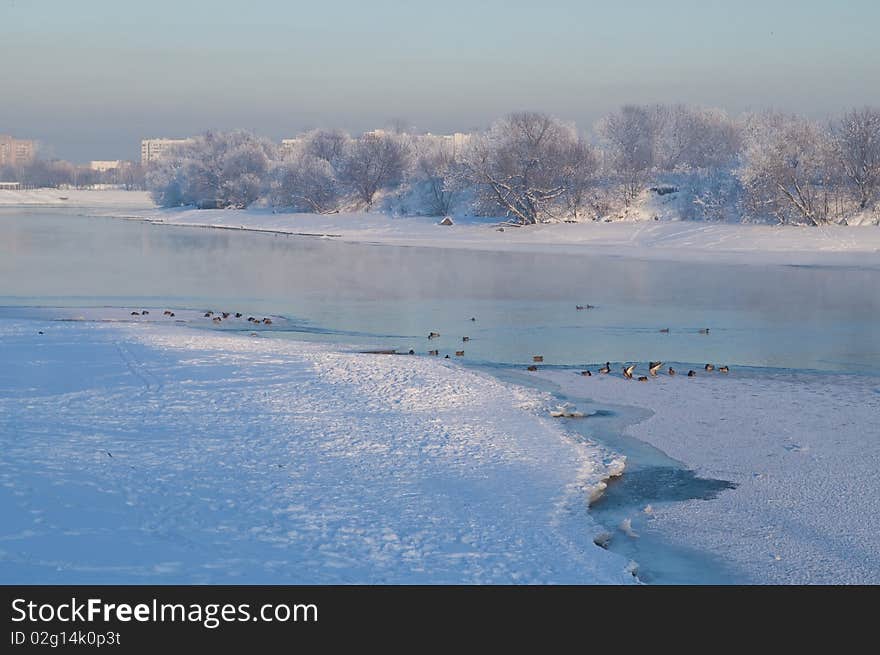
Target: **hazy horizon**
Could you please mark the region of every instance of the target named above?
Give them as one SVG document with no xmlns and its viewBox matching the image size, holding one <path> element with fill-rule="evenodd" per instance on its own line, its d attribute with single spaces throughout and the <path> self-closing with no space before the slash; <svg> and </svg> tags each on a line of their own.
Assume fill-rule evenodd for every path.
<svg viewBox="0 0 880 655">
<path fill-rule="evenodd" d="M 93 159 L 138 159 L 141 137 L 190 135 L 208 129 L 246 128 L 278 140 L 312 127 L 335 126 L 357 132 L 403 118 L 416 128 L 437 133 L 480 128 L 501 114 L 520 109 L 541 109 L 588 128 L 604 113 L 624 103 L 680 102 L 721 107 L 732 113 L 771 107 L 821 118 L 855 105 L 880 104 L 880 55 L 874 31 L 880 19 L 880 4 L 858 0 L 841 7 L 813 0 L 791 5 L 776 1 L 730 3 L 681 1 L 659 6 L 651 2 L 597 3 L 565 0 L 543 3 L 491 0 L 478 3 L 451 0 L 441 3 L 378 1 L 365 5 L 344 0 L 303 6 L 278 1 L 173 3 L 167 0 L 120 5 L 103 0 L 81 2 L 0 0 L 0 132 L 41 141 L 53 155 L 78 162 Z"/>
</svg>

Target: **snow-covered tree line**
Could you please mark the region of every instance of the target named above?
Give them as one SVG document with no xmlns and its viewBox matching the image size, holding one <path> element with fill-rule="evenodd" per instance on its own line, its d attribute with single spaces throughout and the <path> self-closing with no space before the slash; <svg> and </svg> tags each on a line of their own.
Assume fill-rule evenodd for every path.
<svg viewBox="0 0 880 655">
<path fill-rule="evenodd" d="M 590 136 L 573 125 L 543 113 L 521 112 L 502 117 L 483 132 L 452 138 L 378 130 L 354 137 L 340 130 L 314 130 L 281 147 L 249 132 L 209 132 L 178 148 L 147 172 L 147 184 L 158 204 L 169 207 L 187 205 L 242 208 L 258 203 L 293 211 L 326 213 L 374 208 L 400 214 L 444 215 L 449 213 L 503 216 L 519 224 L 564 220 L 608 219 L 641 210 L 654 197 L 675 193 L 677 218 L 770 221 L 817 225 L 880 209 L 880 109 L 855 109 L 827 124 L 773 111 L 732 118 L 720 110 L 674 105 L 633 106 L 629 104 L 601 119 Z"/>
</svg>

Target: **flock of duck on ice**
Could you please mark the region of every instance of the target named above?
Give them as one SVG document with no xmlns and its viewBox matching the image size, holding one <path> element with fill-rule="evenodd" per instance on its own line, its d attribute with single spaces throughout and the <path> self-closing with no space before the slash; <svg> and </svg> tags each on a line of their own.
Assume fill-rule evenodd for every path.
<svg viewBox="0 0 880 655">
<path fill-rule="evenodd" d="M 634 373 L 638 363 L 627 363 L 622 366 L 622 376 L 628 380 L 636 379 L 641 382 L 648 382 L 650 377 L 657 377 L 663 365 L 662 361 L 652 361 L 648 363 L 648 376 L 642 375 L 635 377 Z M 221 312 L 215 313 L 212 309 L 203 313 L 203 318 L 210 318 L 214 324 L 218 324 L 231 318 L 242 319 L 244 315 L 240 312 Z M 249 315 L 246 320 L 255 325 L 272 325 L 272 319 L 266 316 L 261 319 Z M 716 370 L 721 373 L 729 373 L 729 367 L 725 365 L 717 368 L 711 362 L 704 365 L 704 372 L 712 372 Z M 532 358 L 534 363 L 527 367 L 528 371 L 533 372 L 538 370 L 537 364 L 543 363 L 543 356 L 535 354 Z M 599 374 L 611 374 L 611 362 L 607 362 L 597 370 Z M 373 354 L 398 354 L 396 350 L 375 350 L 366 352 Z M 149 316 L 149 310 L 130 311 L 131 316 Z M 442 336 L 437 332 L 431 331 L 428 335 L 428 340 L 433 340 Z M 576 305 L 576 310 L 595 309 L 594 305 Z M 163 317 L 175 318 L 175 313 L 170 310 L 164 310 Z M 439 356 L 439 349 L 428 350 L 428 356 Z M 589 370 L 582 370 L 579 375 L 590 377 L 594 374 Z M 670 366 L 666 371 L 669 376 L 674 376 L 678 373 Z M 709 328 L 700 328 L 698 334 L 709 335 Z M 453 353 L 458 357 L 464 357 L 465 350 L 458 350 Z M 687 377 L 694 377 L 698 374 L 692 369 L 687 372 Z M 461 339 L 463 343 L 470 341 L 470 337 L 464 335 Z M 664 328 L 659 331 L 666 334 L 670 333 L 670 328 Z M 410 349 L 407 354 L 416 355 L 415 350 Z M 470 322 L 476 322 L 477 318 L 471 317 Z M 446 353 L 445 358 L 449 359 L 450 355 Z"/>
</svg>

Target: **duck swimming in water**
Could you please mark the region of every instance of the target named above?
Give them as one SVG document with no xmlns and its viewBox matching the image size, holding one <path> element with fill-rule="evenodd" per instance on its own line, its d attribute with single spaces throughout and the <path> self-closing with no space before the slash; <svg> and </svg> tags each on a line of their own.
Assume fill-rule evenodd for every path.
<svg viewBox="0 0 880 655">
<path fill-rule="evenodd" d="M 659 370 L 662 365 L 662 362 L 649 362 L 649 371 L 650 375 L 656 377 Z"/>
<path fill-rule="evenodd" d="M 707 363 L 704 367 L 705 371 L 710 372 L 714 370 L 715 368 L 713 364 L 709 363 Z"/>
<path fill-rule="evenodd" d="M 639 382 L 648 382 L 648 380 L 649 380 L 647 376 L 640 376 L 638 379 Z"/>
<path fill-rule="evenodd" d="M 668 375 L 673 376 L 677 373 L 676 372 L 672 367 L 669 367 L 668 371 Z"/>
<path fill-rule="evenodd" d="M 722 373 L 729 373 L 729 367 L 725 365 L 718 368 L 718 371 Z"/>
<path fill-rule="evenodd" d="M 633 379 L 633 372 L 637 365 L 633 364 L 631 365 L 623 367 L 623 374 L 626 379 Z"/>
<path fill-rule="evenodd" d="M 692 370 L 689 370 L 687 374 L 687 377 L 694 377 L 696 376 L 696 372 Z"/>
<path fill-rule="evenodd" d="M 605 366 L 599 369 L 599 373 L 604 374 L 609 374 L 611 370 L 610 366 L 610 362 L 606 362 Z"/>
</svg>

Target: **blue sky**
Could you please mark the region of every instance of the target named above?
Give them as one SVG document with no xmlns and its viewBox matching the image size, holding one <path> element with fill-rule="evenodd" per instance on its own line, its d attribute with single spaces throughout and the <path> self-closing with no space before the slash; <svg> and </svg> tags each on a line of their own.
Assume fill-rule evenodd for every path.
<svg viewBox="0 0 880 655">
<path fill-rule="evenodd" d="M 630 1 L 510 0 L 308 1 L 253 0 L 241 1 L 0 0 L 0 131 L 40 139 L 59 156 L 76 160 L 137 157 L 141 135 L 184 135 L 210 128 L 246 127 L 276 139 L 315 126 L 340 126 L 357 132 L 399 118 L 436 133 L 478 127 L 511 110 L 540 108 L 588 127 L 606 111 L 625 102 L 686 102 L 724 107 L 733 113 L 770 106 L 823 118 L 851 105 L 880 104 L 880 3 L 868 0 L 830 1 Z"/>
</svg>

